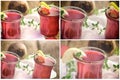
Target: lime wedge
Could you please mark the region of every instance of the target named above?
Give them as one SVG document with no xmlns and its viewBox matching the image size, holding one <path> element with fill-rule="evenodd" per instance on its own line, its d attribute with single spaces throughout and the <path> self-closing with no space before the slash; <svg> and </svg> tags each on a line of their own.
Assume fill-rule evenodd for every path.
<svg viewBox="0 0 120 80">
<path fill-rule="evenodd" d="M 68 13 L 64 8 L 60 8 L 61 16 L 62 17 L 64 18 L 65 15 L 68 15 Z"/>
<path fill-rule="evenodd" d="M 2 53 L 4 52 L 0 52 L 1 56 L 1 60 L 2 59 L 7 57 Z"/>
<path fill-rule="evenodd" d="M 42 56 L 45 57 L 44 53 L 40 50 L 38 50 L 37 53 L 38 56 Z"/>
<path fill-rule="evenodd" d="M 112 2 L 108 5 L 112 6 L 117 10 L 119 10 L 119 7 L 113 2 Z"/>
<path fill-rule="evenodd" d="M 46 9 L 50 9 L 49 5 L 48 4 L 44 2 L 40 2 L 40 6 L 43 7 L 48 8 Z"/>
<path fill-rule="evenodd" d="M 4 12 L 0 12 L 1 20 L 5 20 L 7 17 L 7 16 Z"/>
<path fill-rule="evenodd" d="M 62 58 L 63 63 L 66 63 L 70 61 L 74 58 L 73 55 L 74 54 L 79 53 L 80 51 L 81 55 L 80 57 L 85 56 L 87 55 L 81 50 L 77 48 L 70 48 L 68 49 L 64 52 L 64 54 Z"/>
</svg>

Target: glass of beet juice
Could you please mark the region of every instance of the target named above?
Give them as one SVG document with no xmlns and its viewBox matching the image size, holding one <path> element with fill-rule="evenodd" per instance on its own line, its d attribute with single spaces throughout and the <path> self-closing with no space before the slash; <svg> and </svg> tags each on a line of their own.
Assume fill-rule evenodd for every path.
<svg viewBox="0 0 120 80">
<path fill-rule="evenodd" d="M 3 53 L 5 56 L 5 58 L 2 58 L 1 63 L 1 78 L 5 79 L 9 79 L 14 77 L 15 69 L 15 67 L 17 63 L 19 60 L 19 59 L 18 55 L 12 52 L 6 51 L 3 52 Z"/>
<path fill-rule="evenodd" d="M 59 28 L 59 9 L 56 7 L 50 7 L 50 8 L 47 12 L 44 13 L 49 13 L 48 14 L 44 14 L 43 10 L 44 12 L 44 9 L 45 9 L 46 12 L 46 9 L 44 8 L 43 8 L 38 9 L 38 12 L 40 16 L 40 30 L 41 34 L 43 34 L 44 35 L 46 39 L 56 39 L 56 35 L 58 34 Z"/>
<path fill-rule="evenodd" d="M 54 65 L 56 64 L 56 60 L 53 58 L 48 56 L 44 57 L 44 61 L 42 57 L 42 59 L 40 59 L 40 56 L 35 56 L 35 59 L 34 57 L 35 64 L 33 74 L 33 78 L 44 79 L 50 79 L 51 73 L 52 70 Z"/>
<path fill-rule="evenodd" d="M 19 33 L 21 32 L 20 29 L 20 22 L 22 17 L 22 13 L 16 10 L 5 10 L 7 11 L 3 11 L 7 16 L 7 18 L 6 19 L 1 21 L 2 29 L 2 38 L 5 39 L 19 39 L 21 34 Z"/>
<path fill-rule="evenodd" d="M 68 15 L 64 15 L 64 17 L 62 17 L 62 21 L 60 22 L 62 22 L 61 27 L 61 38 L 64 39 L 80 39 L 81 38 L 82 26 L 83 22 L 86 17 L 86 13 L 83 9 L 76 7 L 72 6 L 68 6 L 63 8 L 67 11 Z"/>
<path fill-rule="evenodd" d="M 84 48 L 79 48 L 87 55 L 80 58 L 77 58 L 74 54 L 74 57 L 77 61 L 77 73 L 76 78 L 83 79 L 98 79 L 102 78 L 102 69 L 105 58 L 105 54 L 103 53 L 106 53 L 102 50 L 98 48 L 92 47 L 82 47 Z"/>
<path fill-rule="evenodd" d="M 110 7 L 106 10 L 105 14 L 107 18 L 107 23 L 105 33 L 105 38 L 108 39 L 119 39 L 119 11 L 114 10 L 116 9 L 111 9 Z"/>
</svg>

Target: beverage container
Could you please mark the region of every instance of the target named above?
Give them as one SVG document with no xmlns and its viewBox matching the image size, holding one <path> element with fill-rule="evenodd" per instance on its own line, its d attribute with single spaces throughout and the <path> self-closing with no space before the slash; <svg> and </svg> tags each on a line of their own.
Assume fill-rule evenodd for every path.
<svg viewBox="0 0 120 80">
<path fill-rule="evenodd" d="M 5 79 L 9 79 L 14 77 L 15 71 L 15 67 L 17 63 L 19 60 L 19 59 L 18 55 L 12 52 L 4 51 L 6 52 L 3 52 L 5 56 L 5 58 L 2 58 L 1 63 L 1 78 Z"/>
<path fill-rule="evenodd" d="M 105 33 L 105 38 L 108 39 L 119 39 L 119 7 L 117 11 L 116 7 L 115 9 L 113 5 L 115 5 L 113 2 L 109 4 L 114 4 L 112 5 L 111 5 L 106 9 L 105 14 L 107 18 L 107 21 Z M 116 6 L 117 6 L 117 5 L 116 4 Z"/>
<path fill-rule="evenodd" d="M 55 39 L 56 35 L 58 34 L 59 28 L 59 9 L 56 7 L 50 7 L 49 14 L 47 15 L 43 14 L 41 10 L 42 9 L 38 9 L 38 12 L 40 16 L 40 30 L 41 34 L 43 34 L 44 35 L 46 39 Z"/>
<path fill-rule="evenodd" d="M 80 49 L 83 50 L 86 55 L 86 56 L 81 57 L 81 59 L 78 59 L 78 58 L 74 56 L 75 60 L 76 58 L 77 64 L 77 73 L 76 78 L 83 79 L 101 79 L 102 77 L 102 69 L 105 58 L 105 54 L 103 53 L 106 53 L 102 50 L 98 48 L 92 47 L 85 47 Z"/>
<path fill-rule="evenodd" d="M 46 56 L 44 62 L 40 63 L 42 62 L 39 62 L 38 57 L 37 55 L 34 60 L 35 62 L 35 64 L 33 74 L 33 78 L 45 79 L 49 79 L 51 75 L 51 70 L 52 72 L 53 66 L 54 66 L 56 62 L 54 58 Z"/>
<path fill-rule="evenodd" d="M 22 13 L 16 10 L 5 10 L 7 11 L 3 11 L 7 16 L 7 18 L 6 19 L 1 21 L 2 31 L 2 39 L 20 39 L 21 33 L 20 26 L 20 22 L 22 17 Z"/>
<path fill-rule="evenodd" d="M 71 6 L 68 6 L 63 8 L 67 11 L 68 15 L 64 15 L 66 16 L 62 17 L 62 21 L 60 22 L 62 22 L 61 27 L 61 38 L 64 39 L 80 39 L 81 38 L 82 26 L 83 22 L 86 17 L 86 12 L 80 8 Z"/>
</svg>

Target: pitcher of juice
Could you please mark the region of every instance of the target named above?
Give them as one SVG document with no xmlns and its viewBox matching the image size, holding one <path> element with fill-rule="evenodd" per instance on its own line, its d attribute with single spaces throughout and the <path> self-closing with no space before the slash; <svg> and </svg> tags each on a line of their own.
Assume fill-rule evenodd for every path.
<svg viewBox="0 0 120 80">
<path fill-rule="evenodd" d="M 20 39 L 21 33 L 20 26 L 20 22 L 22 17 L 22 13 L 16 10 L 7 10 L 2 12 L 7 16 L 4 20 L 1 21 L 2 31 L 2 39 Z"/>
<path fill-rule="evenodd" d="M 77 73 L 76 78 L 83 79 L 101 79 L 102 77 L 102 69 L 105 58 L 105 52 L 102 50 L 98 48 L 92 47 L 82 47 L 84 48 L 79 48 L 87 55 L 80 58 L 78 58 L 78 57 L 74 55 L 75 60 L 76 58 L 77 64 Z"/>
<path fill-rule="evenodd" d="M 5 79 L 9 79 L 14 77 L 15 71 L 15 67 L 17 63 L 19 60 L 19 59 L 18 55 L 12 52 L 6 51 L 5 51 L 2 53 L 6 56 L 3 58 L 2 57 L 1 64 L 1 78 Z"/>
</svg>

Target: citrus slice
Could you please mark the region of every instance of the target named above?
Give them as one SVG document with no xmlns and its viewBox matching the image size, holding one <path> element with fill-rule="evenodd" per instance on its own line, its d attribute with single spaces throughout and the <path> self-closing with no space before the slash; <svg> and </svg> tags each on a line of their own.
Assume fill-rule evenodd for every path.
<svg viewBox="0 0 120 80">
<path fill-rule="evenodd" d="M 38 50 L 37 53 L 38 56 L 42 56 L 45 57 L 45 54 L 40 50 Z"/>
<path fill-rule="evenodd" d="M 7 17 L 7 16 L 4 12 L 0 12 L 1 20 L 5 20 Z"/>
<path fill-rule="evenodd" d="M 40 50 L 38 50 L 37 53 L 37 59 L 39 62 L 40 63 L 44 63 L 45 61 L 45 57 L 44 53 Z"/>
<path fill-rule="evenodd" d="M 119 10 L 119 7 L 113 2 L 112 2 L 108 5 L 112 6 L 117 10 Z"/>
<path fill-rule="evenodd" d="M 40 2 L 40 6 L 43 7 L 48 8 L 46 9 L 50 9 L 49 5 L 44 2 Z"/>
<path fill-rule="evenodd" d="M 68 13 L 64 8 L 60 8 L 61 16 L 62 17 L 64 18 L 65 15 L 68 15 Z"/>
<path fill-rule="evenodd" d="M 4 52 L 0 52 L 1 58 L 2 59 L 7 57 L 2 53 Z"/>
<path fill-rule="evenodd" d="M 64 52 L 64 54 L 62 58 L 63 63 L 66 63 L 72 60 L 73 58 L 73 54 L 79 53 L 80 51 L 81 55 L 80 57 L 85 56 L 87 55 L 81 50 L 77 48 L 70 48 L 68 49 Z"/>
</svg>

